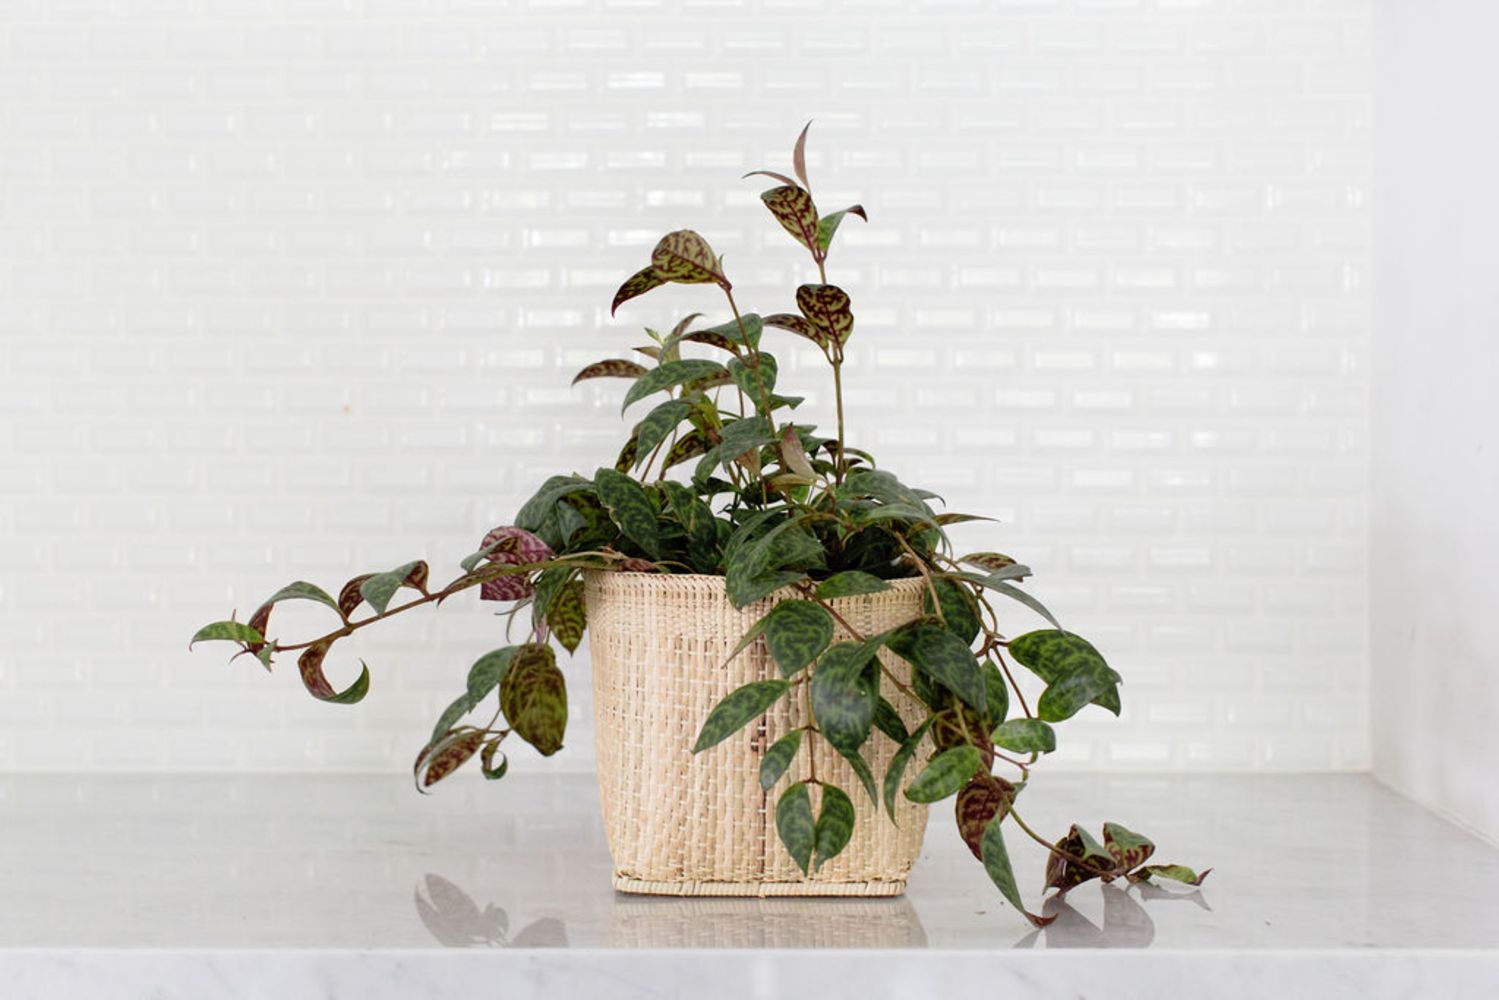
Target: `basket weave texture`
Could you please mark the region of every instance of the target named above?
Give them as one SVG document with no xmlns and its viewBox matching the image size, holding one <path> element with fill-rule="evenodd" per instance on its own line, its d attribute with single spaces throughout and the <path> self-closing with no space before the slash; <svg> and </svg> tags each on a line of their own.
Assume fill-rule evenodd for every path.
<svg viewBox="0 0 1499 1000">
<path fill-rule="evenodd" d="M 805 877 L 786 853 L 775 832 L 774 803 L 788 784 L 805 776 L 806 749 L 768 795 L 759 786 L 759 765 L 766 747 L 806 720 L 806 700 L 799 690 L 775 703 L 763 719 L 696 756 L 690 750 L 708 713 L 728 693 L 748 682 L 781 676 L 761 638 L 726 664 L 743 635 L 779 600 L 795 595 L 789 588 L 739 610 L 726 600 L 723 577 L 590 571 L 585 572 L 600 796 L 618 890 L 647 894 L 768 896 L 777 895 L 887 896 L 900 894 L 923 841 L 927 808 L 898 797 L 895 824 L 871 803 L 853 769 L 823 740 L 813 740 L 816 775 L 843 788 L 854 803 L 857 818 L 852 838 L 843 853 Z M 922 583 L 915 579 L 892 581 L 889 591 L 833 600 L 838 613 L 865 637 L 902 624 L 921 615 Z M 897 747 L 877 730 L 861 750 L 878 783 Z M 886 683 L 881 691 L 911 727 L 924 716 L 920 705 Z M 879 656 L 902 681 L 909 681 L 910 666 L 884 649 Z M 814 814 L 820 807 L 820 792 L 812 788 Z M 852 638 L 840 625 L 833 641 Z"/>
</svg>

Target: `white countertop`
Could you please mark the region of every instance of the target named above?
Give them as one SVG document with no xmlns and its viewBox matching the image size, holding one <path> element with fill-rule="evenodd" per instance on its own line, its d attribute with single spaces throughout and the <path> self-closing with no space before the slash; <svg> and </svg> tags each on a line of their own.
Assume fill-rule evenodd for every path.
<svg viewBox="0 0 1499 1000">
<path fill-rule="evenodd" d="M 0 776 L 0 984 L 3 997 L 334 997 L 491 996 L 724 998 L 807 994 L 922 997 L 981 985 L 996 996 L 1287 997 L 1499 997 L 1499 851 L 1358 775 L 1133 777 L 1041 774 L 1028 792 L 1027 820 L 1060 836 L 1070 821 L 1116 820 L 1155 838 L 1160 860 L 1216 869 L 1201 890 L 1088 885 L 1043 908 L 1060 919 L 1036 932 L 1001 901 L 938 807 L 906 897 L 887 900 L 737 900 L 649 898 L 614 894 L 591 776 L 517 776 L 490 785 L 463 774 L 424 798 L 400 777 L 336 776 Z M 1042 849 L 1011 837 L 1015 866 L 1028 900 L 1040 905 Z"/>
</svg>

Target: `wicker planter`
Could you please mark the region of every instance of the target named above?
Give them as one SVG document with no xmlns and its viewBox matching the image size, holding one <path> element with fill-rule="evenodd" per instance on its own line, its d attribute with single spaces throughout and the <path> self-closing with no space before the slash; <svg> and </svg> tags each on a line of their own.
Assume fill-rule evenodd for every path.
<svg viewBox="0 0 1499 1000">
<path fill-rule="evenodd" d="M 774 804 L 783 787 L 802 773 L 801 759 L 768 795 L 760 790 L 758 770 L 763 752 L 775 739 L 806 720 L 804 698 L 785 698 L 771 709 L 763 726 L 755 726 L 696 756 L 689 750 L 705 717 L 723 696 L 747 682 L 779 675 L 760 640 L 724 666 L 743 634 L 788 590 L 738 611 L 726 600 L 722 577 L 592 572 L 586 574 L 599 784 L 616 890 L 635 893 L 674 895 L 892 896 L 900 894 L 922 844 L 927 809 L 901 798 L 896 807 L 898 826 L 873 807 L 849 765 L 822 741 L 815 742 L 817 776 L 842 786 L 856 805 L 857 823 L 846 851 L 809 876 L 803 876 L 781 846 L 774 827 Z M 884 593 L 835 600 L 839 613 L 864 635 L 879 632 L 915 618 L 921 613 L 921 586 L 918 580 L 901 580 Z M 896 748 L 877 731 L 862 750 L 878 781 Z M 916 703 L 887 688 L 884 694 L 910 725 L 923 716 Z M 879 655 L 903 677 L 909 676 L 909 666 L 884 650 Z M 840 629 L 834 641 L 851 638 Z"/>
</svg>

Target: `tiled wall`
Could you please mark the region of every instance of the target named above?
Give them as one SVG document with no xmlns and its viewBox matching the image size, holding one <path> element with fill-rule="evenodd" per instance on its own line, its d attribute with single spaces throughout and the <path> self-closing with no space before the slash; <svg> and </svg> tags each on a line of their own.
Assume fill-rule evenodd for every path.
<svg viewBox="0 0 1499 1000">
<path fill-rule="evenodd" d="M 403 769 L 476 655 L 498 643 L 491 609 L 460 601 L 357 644 L 376 674 L 372 694 L 358 709 L 312 703 L 288 662 L 274 675 L 185 643 L 193 628 L 301 577 L 327 585 L 420 556 L 449 569 L 549 471 L 607 464 L 619 445 L 618 386 L 567 386 L 577 366 L 640 342 L 639 326 L 719 304 L 700 288 L 660 290 L 609 319 L 608 297 L 662 231 L 691 224 L 725 253 L 742 305 L 779 311 L 808 270 L 739 174 L 762 164 L 785 169 L 792 137 L 812 117 L 811 178 L 825 208 L 862 200 L 872 222 L 847 224 L 830 275 L 855 295 L 849 425 L 892 469 L 1002 523 L 962 530 L 971 547 L 1006 550 L 1037 567 L 1036 590 L 1126 675 L 1124 719 L 1083 717 L 1066 727 L 1062 764 L 1119 768 L 1348 768 L 1368 765 L 1365 626 L 1370 80 L 1367 0 L 976 0 L 969 2 L 230 0 L 31 0 L 0 9 L 0 768 Z M 590 766 L 586 657 L 569 667 L 577 723 L 557 768 Z M 814 358 L 783 343 L 784 375 L 826 417 L 829 391 Z M 352 650 L 329 667 L 337 683 L 351 678 Z M 283 638 L 316 609 L 285 610 Z"/>
</svg>

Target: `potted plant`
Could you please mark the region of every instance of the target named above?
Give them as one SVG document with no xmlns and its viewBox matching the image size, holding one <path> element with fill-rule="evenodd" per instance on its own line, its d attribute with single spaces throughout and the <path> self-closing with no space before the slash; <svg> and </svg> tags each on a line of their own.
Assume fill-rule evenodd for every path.
<svg viewBox="0 0 1499 1000">
<path fill-rule="evenodd" d="M 528 612 L 524 639 L 480 656 L 415 761 L 417 785 L 425 790 L 473 758 L 486 779 L 502 779 L 517 740 L 548 756 L 562 748 L 567 719 L 566 683 L 554 647 L 573 653 L 589 632 L 600 790 L 618 889 L 643 893 L 755 895 L 889 895 L 899 893 L 921 846 L 928 804 L 953 797 L 957 830 L 1006 899 L 1025 913 L 1004 842 L 1006 826 L 1048 847 L 1047 885 L 1064 890 L 1093 878 L 1201 880 L 1203 875 L 1176 865 L 1150 865 L 1151 841 L 1117 824 L 1104 824 L 1101 843 L 1078 825 L 1054 843 L 1027 826 L 1016 804 L 1038 761 L 1056 747 L 1055 726 L 1091 704 L 1118 714 L 1120 677 L 1089 642 L 1068 630 L 1022 585 L 1031 570 L 1003 554 L 954 552 L 945 528 L 974 517 L 935 509 L 935 494 L 907 485 L 846 438 L 842 371 L 855 320 L 848 293 L 828 280 L 827 261 L 839 229 L 861 206 L 820 214 L 806 174 L 804 128 L 793 149 L 793 176 L 756 170 L 776 183 L 760 196 L 773 217 L 810 256 L 817 280 L 794 289 L 795 312 L 741 312 L 722 259 L 692 230 L 669 232 L 614 296 L 613 310 L 667 283 L 717 286 L 729 317 L 711 326 L 692 313 L 635 350 L 637 359 L 613 358 L 588 365 L 574 379 L 621 378 L 624 410 L 649 402 L 612 467 L 549 478 L 508 524 L 490 531 L 453 580 L 435 587 L 423 560 L 352 578 L 335 595 L 307 582 L 290 583 L 240 621 L 212 622 L 192 640 L 229 640 L 269 669 L 279 655 L 294 653 L 306 690 L 324 702 L 357 703 L 369 687 L 368 667 L 343 691 L 332 686 L 322 667 L 335 642 L 380 620 L 477 589 L 482 600 L 508 602 L 510 622 Z M 837 423 L 830 435 L 797 418 L 801 398 L 784 393 L 776 358 L 763 345 L 772 330 L 812 343 L 828 364 Z M 269 637 L 274 606 L 291 598 L 320 602 L 339 622 L 321 637 L 289 643 Z M 1010 636 L 1001 629 L 1000 604 L 1017 601 L 1052 627 Z M 1015 681 L 1020 667 L 1046 685 L 1033 706 Z"/>
</svg>

